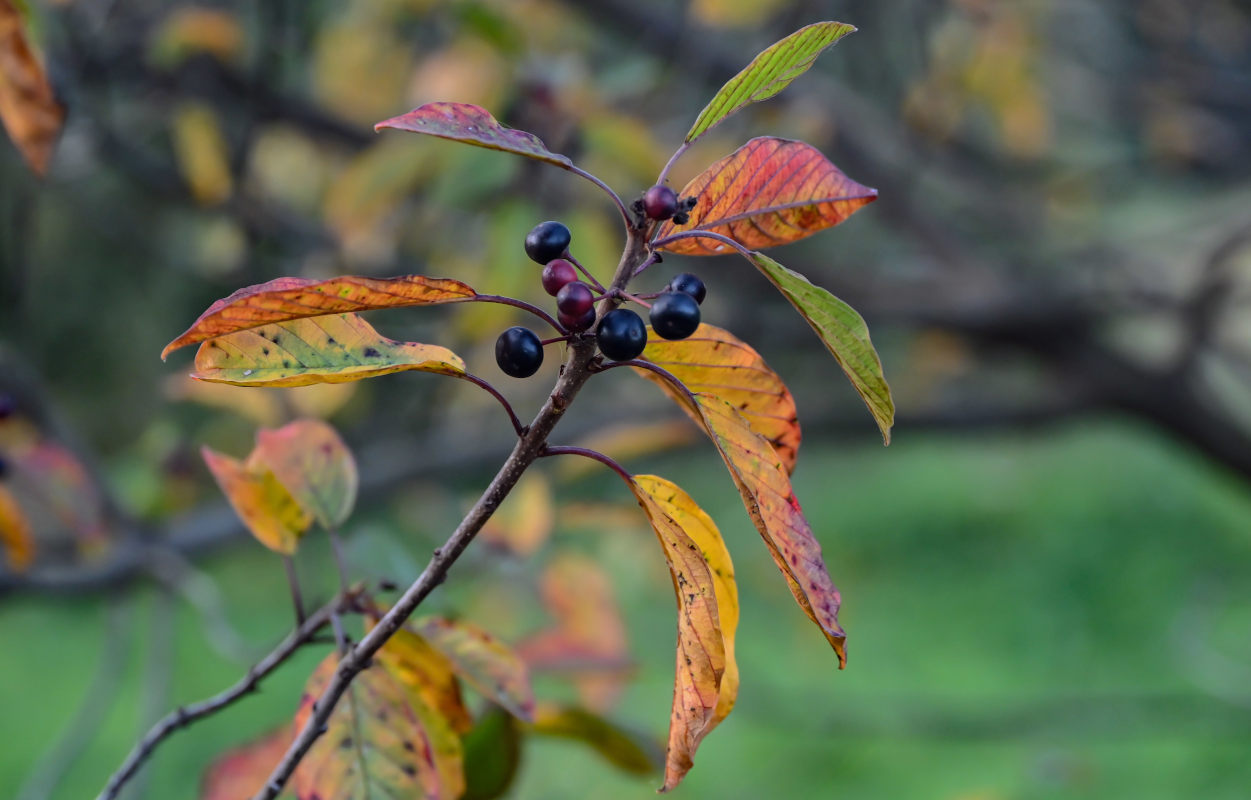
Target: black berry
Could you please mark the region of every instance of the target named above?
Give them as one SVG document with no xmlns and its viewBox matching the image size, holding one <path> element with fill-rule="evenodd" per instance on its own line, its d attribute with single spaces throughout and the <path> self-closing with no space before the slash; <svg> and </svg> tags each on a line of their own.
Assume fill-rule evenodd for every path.
<svg viewBox="0 0 1251 800">
<path fill-rule="evenodd" d="M 527 235 L 525 241 L 525 250 L 530 259 L 538 263 L 545 265 L 555 259 L 559 258 L 567 252 L 571 239 L 571 233 L 565 225 L 556 221 L 545 221 L 534 227 Z"/>
<path fill-rule="evenodd" d="M 567 284 L 560 289 L 556 296 L 557 307 L 560 313 L 573 318 L 579 318 L 592 308 L 594 301 L 593 293 L 588 285 L 580 281 L 574 281 Z"/>
<path fill-rule="evenodd" d="M 697 329 L 700 323 L 700 308 L 694 297 L 682 292 L 670 291 L 662 294 L 654 301 L 650 313 L 650 321 L 653 329 L 662 339 L 677 340 L 687 338 Z"/>
<path fill-rule="evenodd" d="M 594 322 L 596 315 L 595 310 L 592 308 L 580 316 L 573 316 L 560 313 L 557 318 L 561 326 L 567 330 L 573 332 L 579 332 L 587 330 Z"/>
<path fill-rule="evenodd" d="M 571 262 L 560 257 L 547 263 L 542 272 L 542 283 L 545 290 L 550 296 L 556 296 L 561 288 L 577 279 L 577 274 L 575 268 Z"/>
<path fill-rule="evenodd" d="M 705 285 L 699 277 L 691 273 L 683 273 L 673 277 L 668 286 L 668 290 L 687 294 L 694 298 L 697 303 L 702 304 L 706 294 Z"/>
<path fill-rule="evenodd" d="M 646 214 L 650 219 L 659 221 L 672 218 L 678 210 L 678 198 L 674 191 L 666 186 L 657 184 L 648 189 L 643 198 L 643 207 Z"/>
<path fill-rule="evenodd" d="M 641 354 L 646 346 L 647 338 L 646 327 L 640 317 L 634 311 L 627 309 L 616 309 L 605 315 L 599 325 L 597 336 L 599 348 L 604 355 L 613 360 L 618 361 L 630 360 Z"/>
<path fill-rule="evenodd" d="M 514 326 L 504 331 L 497 339 L 495 349 L 497 364 L 504 373 L 514 378 L 525 378 L 534 374 L 542 364 L 544 355 L 543 348 L 537 335 L 528 329 L 520 326 Z"/>
</svg>

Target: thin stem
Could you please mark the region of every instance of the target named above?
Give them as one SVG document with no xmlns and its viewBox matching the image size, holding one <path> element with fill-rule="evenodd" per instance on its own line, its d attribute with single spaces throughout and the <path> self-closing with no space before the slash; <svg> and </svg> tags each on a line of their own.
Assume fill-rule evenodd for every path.
<svg viewBox="0 0 1251 800">
<path fill-rule="evenodd" d="M 614 190 L 597 177 L 582 169 L 571 164 L 564 168 L 590 181 L 603 190 L 613 201 L 618 208 L 622 216 L 628 230 L 633 230 L 633 221 L 631 216 L 624 203 Z"/>
<path fill-rule="evenodd" d="M 200 719 L 211 715 L 227 707 L 244 696 L 256 690 L 262 680 L 284 663 L 297 651 L 312 639 L 317 632 L 328 623 L 332 614 L 350 605 L 356 598 L 355 592 L 339 597 L 317 610 L 300 627 L 293 631 L 268 655 L 249 669 L 245 676 L 229 688 L 201 702 L 176 709 L 154 725 L 131 752 L 118 770 L 110 778 L 97 800 L 115 800 L 123 787 L 134 775 L 163 740 L 176 731 Z"/>
<path fill-rule="evenodd" d="M 297 627 L 305 622 L 306 617 L 302 594 L 299 583 L 293 557 L 285 554 L 282 559 L 285 569 L 291 593 L 296 619 Z"/>
<path fill-rule="evenodd" d="M 656 252 L 652 252 L 647 259 L 642 262 L 635 270 L 631 278 L 636 277 L 639 275 L 651 266 L 662 261 L 660 254 Z"/>
<path fill-rule="evenodd" d="M 652 304 L 643 299 L 642 297 L 622 291 L 618 294 L 623 298 L 632 301 L 646 308 L 650 309 Z"/>
<path fill-rule="evenodd" d="M 657 185 L 664 184 L 667 180 L 669 173 L 678 160 L 686 151 L 690 146 L 691 142 L 685 142 L 677 148 L 668 161 L 662 169 L 656 181 Z"/>
<path fill-rule="evenodd" d="M 602 365 L 597 370 L 601 372 L 618 367 L 634 367 L 648 370 L 659 375 L 672 385 L 681 393 L 693 401 L 695 401 L 694 393 L 675 375 L 652 362 L 640 359 L 634 359 L 625 361 L 610 362 Z"/>
<path fill-rule="evenodd" d="M 750 260 L 752 256 L 752 251 L 731 238 L 712 231 L 698 230 L 676 232 L 651 243 L 652 249 L 658 249 L 665 245 L 678 240 L 692 238 L 707 238 L 716 240 L 729 245 Z"/>
<path fill-rule="evenodd" d="M 542 457 L 561 455 L 578 455 L 601 462 L 615 471 L 628 483 L 632 483 L 632 477 L 622 465 L 607 455 L 591 449 L 572 446 L 549 446 L 541 453 Z"/>
<path fill-rule="evenodd" d="M 530 303 L 510 297 L 479 294 L 466 300 L 466 302 L 486 302 L 507 305 L 522 309 L 540 318 L 558 332 L 562 334 L 566 332 L 562 326 L 552 316 L 542 309 Z"/>
<path fill-rule="evenodd" d="M 605 287 L 574 257 L 567 251 L 563 257 L 574 265 L 602 295 L 606 291 Z"/>
<path fill-rule="evenodd" d="M 348 570 L 341 539 L 336 529 L 328 526 L 326 530 L 332 546 L 333 555 L 339 578 L 340 592 L 346 594 L 348 587 Z M 345 654 L 350 646 L 339 611 L 337 609 L 331 613 L 331 622 L 338 651 L 341 656 Z"/>
<path fill-rule="evenodd" d="M 482 378 L 467 372 L 457 376 L 483 389 L 493 396 L 502 406 L 507 413 L 514 430 L 519 437 L 524 435 L 525 429 L 508 400 L 492 385 Z M 558 337 L 545 342 L 541 341 L 541 346 L 551 341 L 560 341 L 563 337 Z"/>
<path fill-rule="evenodd" d="M 568 334 L 543 340 L 539 341 L 541 346 L 545 346 L 556 343 L 569 341 L 578 334 L 573 333 Z"/>
</svg>

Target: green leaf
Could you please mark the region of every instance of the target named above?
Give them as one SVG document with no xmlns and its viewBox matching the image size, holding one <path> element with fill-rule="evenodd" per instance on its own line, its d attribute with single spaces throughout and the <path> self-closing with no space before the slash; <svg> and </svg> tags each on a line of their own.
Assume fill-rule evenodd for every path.
<svg viewBox="0 0 1251 800">
<path fill-rule="evenodd" d="M 512 715 L 498 707 L 492 705 L 463 738 L 466 790 L 461 800 L 494 800 L 506 794 L 513 782 L 520 766 L 522 735 L 519 723 Z"/>
<path fill-rule="evenodd" d="M 814 285 L 804 276 L 788 269 L 776 261 L 758 252 L 752 252 L 750 258 L 757 267 L 783 294 L 808 322 L 840 365 L 867 406 L 881 430 L 885 444 L 890 444 L 890 433 L 894 420 L 894 405 L 890 388 L 885 379 L 880 359 L 872 344 L 866 322 L 853 308 L 824 289 Z"/>
<path fill-rule="evenodd" d="M 721 88 L 700 114 L 685 138 L 686 143 L 691 143 L 736 111 L 750 104 L 773 97 L 810 68 L 819 54 L 847 34 L 856 30 L 853 26 L 842 23 L 826 21 L 806 26 L 777 42 L 756 56 L 750 64 Z"/>
<path fill-rule="evenodd" d="M 629 774 L 647 775 L 654 773 L 664 759 L 656 743 L 647 737 L 625 728 L 582 708 L 543 703 L 536 708 L 535 721 L 529 728 L 537 734 L 572 739 L 587 744 L 610 763 Z"/>
</svg>

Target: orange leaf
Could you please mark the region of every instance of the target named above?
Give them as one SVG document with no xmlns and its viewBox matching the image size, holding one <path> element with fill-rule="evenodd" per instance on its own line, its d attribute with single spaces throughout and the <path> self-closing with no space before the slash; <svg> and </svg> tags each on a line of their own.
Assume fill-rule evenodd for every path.
<svg viewBox="0 0 1251 800">
<path fill-rule="evenodd" d="M 483 629 L 465 622 L 429 617 L 414 621 L 411 625 L 451 663 L 456 672 L 484 696 L 524 721 L 532 721 L 534 710 L 534 696 L 525 662 L 509 647 Z"/>
<path fill-rule="evenodd" d="M 739 679 L 734 654 L 734 639 L 738 618 L 738 600 L 730 556 L 714 523 L 683 490 L 665 479 L 651 475 L 635 475 L 630 483 L 633 492 L 650 520 L 668 561 L 679 609 L 678 622 L 677 664 L 663 792 L 675 788 L 692 766 L 694 754 L 701 740 L 727 716 L 734 704 Z"/>
<path fill-rule="evenodd" d="M 464 733 L 472 727 L 472 719 L 463 702 L 460 686 L 452 661 L 424 637 L 409 629 L 401 629 L 392 636 L 380 656 L 389 671 L 418 696 L 426 707 L 436 710 L 456 733 Z"/>
<path fill-rule="evenodd" d="M 267 781 L 275 765 L 279 763 L 294 738 L 294 733 L 289 725 L 284 726 L 244 745 L 227 751 L 213 761 L 204 774 L 199 800 L 236 800 L 253 796 Z"/>
<path fill-rule="evenodd" d="M 426 104 L 405 114 L 377 123 L 374 130 L 390 128 L 434 136 L 476 146 L 513 153 L 566 168 L 573 165 L 567 157 L 549 151 L 536 135 L 502 126 L 487 110 L 475 105 L 450 102 L 435 102 Z"/>
<path fill-rule="evenodd" d="M 22 18 L 11 0 L 0 0 L 0 120 L 31 169 L 41 176 L 45 173 L 64 120 L 65 109 L 57 99 L 43 68 L 29 46 L 23 31 Z"/>
<path fill-rule="evenodd" d="M 299 505 L 326 529 L 334 529 L 345 521 L 353 509 L 359 484 L 356 464 L 350 451 L 332 426 L 317 420 L 298 420 L 275 430 L 260 429 L 257 434 L 257 444 L 252 457 L 270 469 Z"/>
<path fill-rule="evenodd" d="M 164 348 L 162 358 L 178 348 L 224 335 L 273 323 L 303 318 L 387 308 L 460 302 L 474 298 L 476 294 L 472 288 L 456 280 L 410 275 L 387 279 L 346 276 L 320 281 L 290 277 L 278 278 L 265 283 L 243 288 L 215 302 L 182 334 Z"/>
<path fill-rule="evenodd" d="M 313 745 L 292 780 L 298 800 L 356 800 L 363 797 L 394 797 L 454 800 L 465 791 L 460 740 L 440 715 L 427 708 L 410 688 L 384 665 L 389 642 L 380 653 L 379 661 L 358 674 L 330 715 L 325 733 Z M 294 725 L 301 730 L 312 715 L 313 706 L 336 673 L 339 657 L 332 653 L 323 660 L 306 684 Z"/>
<path fill-rule="evenodd" d="M 203 446 L 200 452 L 219 486 L 238 515 L 256 539 L 275 552 L 289 555 L 295 552 L 299 540 L 312 522 L 312 516 L 301 507 L 270 470 L 253 462 L 244 463 Z"/>
<path fill-rule="evenodd" d="M 746 418 L 753 430 L 768 439 L 789 473 L 793 472 L 801 435 L 793 396 L 778 375 L 768 367 L 756 351 L 727 331 L 708 324 L 702 324 L 690 338 L 671 342 L 649 333 L 647 345 L 642 357 L 672 373 L 692 391 L 712 394 L 730 403 Z M 637 373 L 657 384 L 689 411 L 686 397 L 662 377 L 648 370 L 635 368 Z"/>
<path fill-rule="evenodd" d="M 753 139 L 704 171 L 679 192 L 680 197 L 696 196 L 698 203 L 690 213 L 688 224 L 678 227 L 668 220 L 657 229 L 657 240 L 676 232 L 694 230 L 709 231 L 725 235 L 751 249 L 760 249 L 794 242 L 838 224 L 860 208 L 877 198 L 877 191 L 852 181 L 810 144 L 771 136 Z M 685 255 L 716 255 L 730 252 L 729 245 L 707 238 L 686 238 L 666 243 L 661 249 Z"/>
<path fill-rule="evenodd" d="M 455 353 L 441 346 L 416 343 L 398 342 L 382 336 L 362 318 L 353 313 L 294 320 L 225 335 L 203 343 L 197 353 L 193 377 L 200 380 L 243 386 L 293 387 L 322 383 L 344 383 L 402 371 L 417 371 L 456 376 L 464 375 L 464 362 Z"/>
<path fill-rule="evenodd" d="M 32 563 L 35 553 L 35 545 L 31 534 L 30 525 L 16 499 L 6 486 L 0 483 L 0 544 L 11 568 L 17 572 L 24 571 Z"/>
</svg>

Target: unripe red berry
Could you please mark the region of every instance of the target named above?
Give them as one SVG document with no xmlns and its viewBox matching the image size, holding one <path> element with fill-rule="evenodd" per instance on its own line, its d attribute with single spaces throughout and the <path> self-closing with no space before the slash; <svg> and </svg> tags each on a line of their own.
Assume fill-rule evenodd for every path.
<svg viewBox="0 0 1251 800">
<path fill-rule="evenodd" d="M 556 296 L 557 307 L 560 313 L 573 318 L 579 318 L 592 309 L 594 301 L 594 295 L 589 286 L 581 281 L 574 281 L 566 284 L 560 289 Z"/>
<path fill-rule="evenodd" d="M 566 285 L 577 280 L 577 272 L 572 263 L 564 259 L 555 259 L 544 266 L 542 273 L 542 283 L 545 290 L 549 295 L 554 296 Z"/>
<path fill-rule="evenodd" d="M 643 198 L 643 207 L 646 214 L 650 219 L 659 221 L 672 218 L 678 209 L 678 199 L 676 193 L 670 188 L 661 184 L 657 184 L 648 189 Z"/>
<path fill-rule="evenodd" d="M 571 332 L 581 332 L 589 329 L 594 322 L 597 315 L 593 307 L 584 314 L 580 316 L 575 316 L 567 315 L 562 313 L 558 315 L 557 319 L 562 327 Z"/>
</svg>

